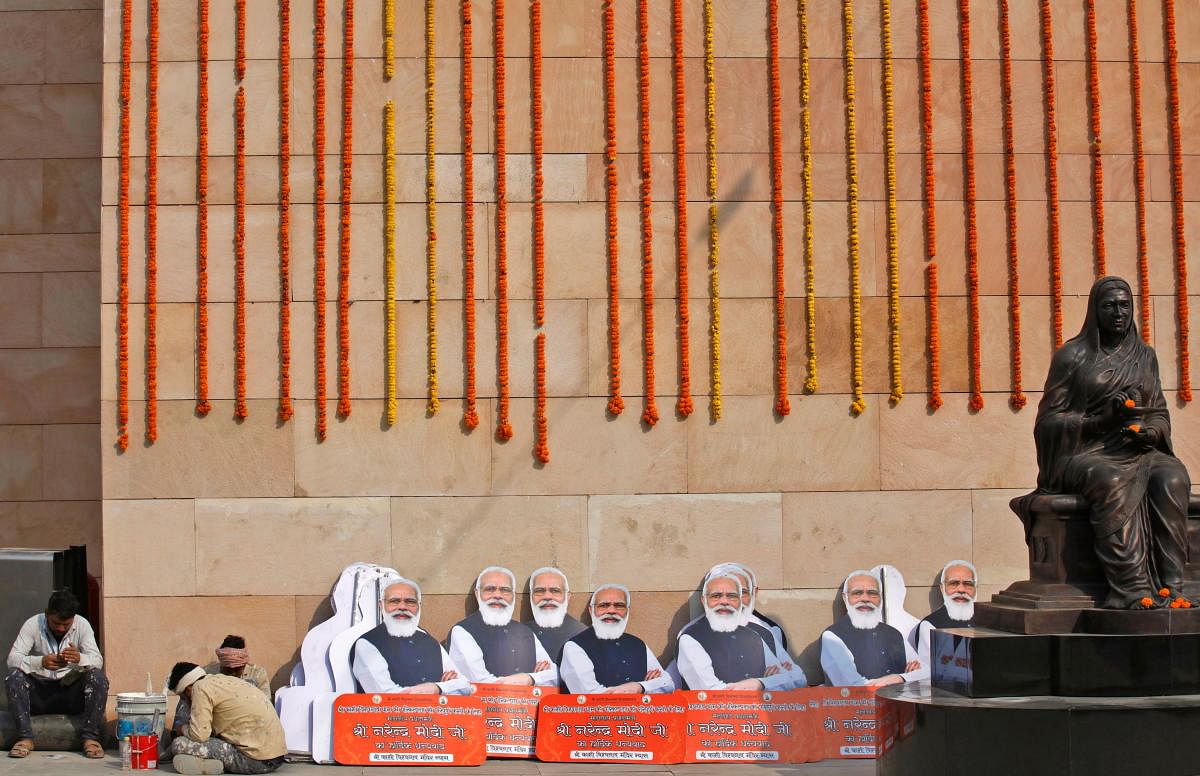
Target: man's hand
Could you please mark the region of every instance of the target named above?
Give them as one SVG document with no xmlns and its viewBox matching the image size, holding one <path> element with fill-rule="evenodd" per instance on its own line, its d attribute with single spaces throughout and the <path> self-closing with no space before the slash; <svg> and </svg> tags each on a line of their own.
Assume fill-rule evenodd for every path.
<svg viewBox="0 0 1200 776">
<path fill-rule="evenodd" d="M 44 669 L 57 670 L 66 667 L 67 663 L 60 654 L 50 654 L 42 657 L 41 662 Z"/>
<path fill-rule="evenodd" d="M 903 683 L 903 678 L 897 674 L 889 674 L 867 682 L 867 686 L 872 686 L 879 687 Z"/>
<path fill-rule="evenodd" d="M 610 693 L 624 693 L 641 694 L 645 691 L 642 685 L 636 682 L 628 682 L 623 684 L 608 688 L 605 692 Z"/>
<path fill-rule="evenodd" d="M 778 673 L 782 670 L 782 666 L 777 664 L 773 664 L 775 665 L 768 666 L 765 671 L 764 676 L 772 676 Z"/>
<path fill-rule="evenodd" d="M 61 656 L 67 663 L 76 664 L 80 663 L 80 652 L 73 646 L 68 646 L 61 650 Z"/>
<path fill-rule="evenodd" d="M 436 683 L 430 682 L 426 682 L 411 687 L 405 692 L 412 694 L 440 694 L 440 689 Z"/>
<path fill-rule="evenodd" d="M 728 684 L 726 689 L 735 690 L 761 691 L 765 687 L 759 679 L 751 678 Z"/>
<path fill-rule="evenodd" d="M 520 673 L 496 678 L 496 683 L 501 684 L 524 685 L 533 685 L 534 681 L 531 675 L 526 673 Z"/>
<path fill-rule="evenodd" d="M 647 681 L 652 680 L 658 678 L 662 676 L 662 671 L 659 669 L 652 669 L 647 672 L 645 679 Z"/>
<path fill-rule="evenodd" d="M 921 666 L 920 660 L 915 660 L 906 663 L 905 670 L 906 673 L 918 670 Z"/>
<path fill-rule="evenodd" d="M 533 670 L 533 674 L 551 669 L 553 664 L 547 660 L 537 662 Z"/>
<path fill-rule="evenodd" d="M 440 681 L 444 682 L 451 681 L 458 678 L 458 672 L 450 670 L 443 673 Z"/>
</svg>

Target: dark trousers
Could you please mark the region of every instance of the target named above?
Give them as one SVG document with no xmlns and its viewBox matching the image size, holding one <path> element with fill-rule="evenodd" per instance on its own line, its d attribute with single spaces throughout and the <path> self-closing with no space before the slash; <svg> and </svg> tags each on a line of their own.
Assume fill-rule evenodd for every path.
<svg viewBox="0 0 1200 776">
<path fill-rule="evenodd" d="M 51 680 L 15 669 L 9 672 L 5 682 L 10 711 L 14 717 L 21 738 L 33 738 L 31 715 L 50 714 L 84 715 L 80 735 L 85 739 L 100 740 L 100 733 L 103 723 L 109 682 L 101 669 L 88 669 L 68 684 L 64 684 L 61 680 Z"/>
</svg>

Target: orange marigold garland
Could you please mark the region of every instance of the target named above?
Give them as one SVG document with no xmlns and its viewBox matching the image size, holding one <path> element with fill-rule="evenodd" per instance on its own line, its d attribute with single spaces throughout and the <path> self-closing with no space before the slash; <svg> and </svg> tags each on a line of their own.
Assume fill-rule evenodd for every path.
<svg viewBox="0 0 1200 776">
<path fill-rule="evenodd" d="M 494 0 L 494 80 L 495 102 L 495 153 L 497 300 L 497 347 L 498 413 L 496 436 L 502 441 L 511 439 L 513 435 L 509 414 L 508 296 L 507 259 L 507 189 L 506 172 L 505 53 L 505 11 L 504 0 Z"/>
<path fill-rule="evenodd" d="M 235 0 L 235 77 L 238 82 L 244 81 L 246 65 L 246 0 Z"/>
<path fill-rule="evenodd" d="M 146 422 L 145 439 L 152 444 L 157 438 L 157 210 L 158 86 L 159 8 L 158 0 L 148 0 L 147 87 L 146 162 L 146 212 L 145 216 L 146 236 L 146 362 L 145 369 L 146 391 Z"/>
<path fill-rule="evenodd" d="M 891 386 L 890 400 L 894 405 L 903 398 L 902 371 L 899 269 L 899 231 L 897 213 L 897 182 L 892 37 L 891 32 L 891 0 L 881 0 L 880 19 L 882 46 L 882 76 L 885 131 L 885 159 L 888 293 L 889 355 Z"/>
<path fill-rule="evenodd" d="M 535 455 L 542 464 L 548 463 L 550 459 L 548 440 L 548 424 L 546 410 L 547 397 L 546 376 L 546 355 L 545 351 L 546 335 L 543 331 L 536 334 L 535 350 L 536 390 L 537 391 L 535 415 L 536 429 Z"/>
<path fill-rule="evenodd" d="M 847 163 L 848 248 L 850 265 L 851 370 L 852 403 L 849 409 L 855 417 L 865 410 L 866 405 L 863 389 L 863 361 L 861 279 L 859 231 L 859 195 L 855 99 L 856 101 L 853 0 L 843 0 L 842 11 L 843 33 L 844 87 Z"/>
<path fill-rule="evenodd" d="M 343 72 L 342 95 L 342 135 L 340 225 L 338 316 L 338 416 L 349 417 L 351 411 L 350 392 L 350 333 L 349 328 L 350 282 L 351 203 L 352 189 L 353 130 L 352 117 L 354 51 L 353 44 L 354 0 L 344 0 Z"/>
<path fill-rule="evenodd" d="M 673 74 L 674 80 L 674 125 L 676 204 L 677 308 L 679 342 L 679 393 L 676 410 L 681 417 L 690 416 L 694 409 L 690 386 L 690 347 L 689 332 L 690 326 L 687 227 L 687 189 L 685 115 L 686 106 L 685 89 L 683 35 L 683 0 L 673 0 L 672 9 Z"/>
<path fill-rule="evenodd" d="M 291 294 L 290 287 L 290 90 L 290 0 L 280 0 L 279 77 L 279 143 L 280 147 L 279 170 L 280 183 L 279 194 L 279 223 L 278 227 L 280 300 L 279 321 L 279 342 L 280 350 L 278 419 L 284 423 L 293 416 L 290 376 L 291 362 L 290 305 Z"/>
<path fill-rule="evenodd" d="M 967 277 L 970 392 L 969 408 L 973 411 L 980 411 L 983 406 L 981 375 L 979 300 L 979 274 L 978 237 L 976 215 L 976 189 L 972 83 L 970 8 L 969 0 L 959 0 L 962 99 L 963 145 L 965 188 Z"/>
<path fill-rule="evenodd" d="M 652 242 L 652 196 L 650 130 L 650 108 L 648 0 L 637 0 L 639 128 L 640 203 L 642 270 L 644 381 L 644 407 L 641 420 L 649 426 L 655 425 L 659 419 L 655 396 L 654 300 Z"/>
<path fill-rule="evenodd" d="M 614 0 L 604 0 L 602 12 L 603 24 L 603 56 L 605 115 L 605 145 L 606 247 L 608 291 L 607 317 L 609 358 L 608 370 L 609 384 L 607 411 L 610 415 L 619 415 L 624 409 L 620 380 L 620 326 L 618 260 L 618 205 L 615 78 Z"/>
<path fill-rule="evenodd" d="M 473 135 L 473 34 L 471 0 L 461 0 L 462 24 L 461 28 L 462 56 L 462 153 L 464 288 L 464 319 L 465 401 L 463 423 L 469 429 L 477 428 L 479 421 L 476 400 L 476 321 L 475 298 L 475 257 Z"/>
<path fill-rule="evenodd" d="M 325 57 L 326 46 L 325 31 L 325 0 L 314 0 L 314 133 L 313 137 L 314 159 L 314 298 L 316 421 L 318 440 L 324 441 L 327 431 L 326 332 L 326 237 L 325 214 L 326 191 L 325 186 Z"/>
<path fill-rule="evenodd" d="M 775 413 L 780 416 L 786 416 L 791 411 L 788 396 L 787 356 L 787 337 L 785 295 L 783 223 L 782 142 L 780 67 L 778 15 L 778 0 L 768 0 L 769 81 L 772 212 L 774 280 L 775 376 Z"/>
<path fill-rule="evenodd" d="M 209 8 L 208 0 L 199 0 L 198 19 L 197 69 L 198 73 L 197 104 L 197 124 L 198 136 L 197 159 L 197 306 L 196 313 L 197 361 L 196 372 L 197 386 L 196 413 L 203 418 L 212 410 L 208 398 L 208 236 L 208 128 Z"/>
<path fill-rule="evenodd" d="M 537 327 L 545 323 L 544 210 L 542 70 L 542 41 L 541 0 L 531 0 L 530 9 L 531 109 L 533 185 L 532 219 L 533 225 L 534 295 L 534 317 Z"/>
<path fill-rule="evenodd" d="M 918 0 L 919 65 L 921 98 L 920 109 L 922 130 L 921 137 L 922 149 L 925 244 L 927 260 L 932 261 L 936 256 L 936 211 L 935 160 L 933 144 L 932 69 L 931 38 L 929 12 L 929 0 Z"/>
<path fill-rule="evenodd" d="M 811 79 L 808 25 L 808 5 L 806 0 L 800 0 L 799 9 L 800 96 L 801 118 L 802 196 L 804 210 L 803 256 L 805 273 L 805 326 L 806 375 L 804 389 L 807 393 L 815 393 L 819 386 L 817 366 L 815 256 L 814 223 L 813 148 L 811 126 Z"/>
<path fill-rule="evenodd" d="M 1009 402 L 1012 409 L 1019 409 L 1025 406 L 1027 400 L 1022 388 L 1022 363 L 1019 274 L 1017 239 L 1017 201 L 1012 94 L 1012 68 L 1009 5 L 1008 0 L 999 0 L 999 18 L 1001 45 L 1001 74 L 1003 130 L 1006 190 L 1006 231 L 1010 337 L 1010 368 L 1011 390 Z"/>
<path fill-rule="evenodd" d="M 928 301 L 928 317 L 927 324 L 929 387 L 927 407 L 934 412 L 944 404 L 941 394 L 940 334 L 937 262 L 931 261 L 926 266 L 926 274 Z"/>
<path fill-rule="evenodd" d="M 128 382 L 129 360 L 128 325 L 129 311 L 129 266 L 130 134 L 132 31 L 132 0 L 123 0 L 121 8 L 121 48 L 119 139 L 118 247 L 118 395 L 117 446 L 122 452 L 128 448 Z"/>
<path fill-rule="evenodd" d="M 1089 143 L 1092 173 L 1094 240 L 1094 251 L 1097 277 L 1107 275 L 1107 269 L 1104 227 L 1103 180 L 1103 162 L 1101 154 L 1101 121 L 1097 25 L 1095 0 L 1085 0 L 1089 117 Z"/>
<path fill-rule="evenodd" d="M 1130 44 L 1130 72 L 1135 172 L 1136 246 L 1138 280 L 1140 303 L 1140 333 L 1146 344 L 1151 342 L 1150 319 L 1150 295 L 1146 216 L 1146 180 L 1142 107 L 1139 30 L 1136 6 L 1137 0 L 1127 0 L 1127 16 Z"/>
<path fill-rule="evenodd" d="M 705 90 L 706 146 L 707 172 L 706 191 L 708 199 L 709 273 L 710 313 L 709 340 L 710 344 L 710 416 L 713 421 L 719 420 L 723 413 L 722 393 L 720 335 L 719 228 L 717 199 L 718 193 L 716 115 L 716 90 L 714 44 L 714 17 L 712 0 L 703 0 L 704 30 Z M 804 29 L 802 20 L 802 57 L 807 53 L 804 48 Z M 808 74 L 804 67 L 808 61 L 802 59 L 802 72 Z"/>
<path fill-rule="evenodd" d="M 235 192 L 235 222 L 234 226 L 235 274 L 235 417 L 242 419 L 247 418 L 246 387 L 247 364 L 246 342 L 245 229 L 245 208 L 246 204 L 245 189 L 245 99 L 244 88 L 239 87 L 235 97 L 235 155 L 234 160 Z"/>
<path fill-rule="evenodd" d="M 1055 350 L 1062 345 L 1063 337 L 1062 281 L 1061 266 L 1061 236 L 1058 171 L 1058 150 L 1056 112 L 1056 92 L 1052 16 L 1052 0 L 1040 0 L 1040 14 L 1044 75 L 1043 93 L 1046 119 L 1047 204 L 1049 228 L 1049 252 L 1053 346 Z"/>
<path fill-rule="evenodd" d="M 1176 280 L 1176 304 L 1179 383 L 1179 398 L 1186 403 L 1192 400 L 1190 369 L 1189 336 L 1189 313 L 1187 293 L 1187 256 L 1184 226 L 1183 152 L 1181 134 L 1180 103 L 1175 7 L 1174 0 L 1164 0 L 1164 11 L 1167 63 L 1169 112 L 1169 130 L 1172 168 L 1172 197 L 1174 221 L 1173 226 Z"/>
<path fill-rule="evenodd" d="M 438 391 L 437 306 L 437 210 L 435 108 L 436 104 L 435 13 L 434 0 L 425 0 L 425 50 L 426 178 L 426 225 L 427 233 L 426 256 L 427 310 L 427 401 L 426 410 L 429 415 L 437 414 L 440 406 Z"/>
</svg>

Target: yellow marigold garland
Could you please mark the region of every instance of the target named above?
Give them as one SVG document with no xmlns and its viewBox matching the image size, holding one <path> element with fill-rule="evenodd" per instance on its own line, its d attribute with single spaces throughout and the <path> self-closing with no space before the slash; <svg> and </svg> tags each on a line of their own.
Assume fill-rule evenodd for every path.
<svg viewBox="0 0 1200 776">
<path fill-rule="evenodd" d="M 774 298 L 775 360 L 775 413 L 782 417 L 790 413 L 790 403 L 788 397 L 787 342 L 783 220 L 782 143 L 780 65 L 778 19 L 778 0 L 768 0 L 769 118 L 769 135 L 771 166 Z"/>
<path fill-rule="evenodd" d="M 385 79 L 389 80 L 394 77 L 395 69 L 395 48 L 394 44 L 395 22 L 395 0 L 384 0 L 383 13 L 384 72 Z"/>
<path fill-rule="evenodd" d="M 866 404 L 863 389 L 863 359 L 861 279 L 859 233 L 859 199 L 856 130 L 854 58 L 854 37 L 853 0 L 843 0 L 842 8 L 843 26 L 844 86 L 847 156 L 848 242 L 851 286 L 850 292 L 851 340 L 852 349 L 851 372 L 852 402 L 850 408 L 851 413 L 857 416 L 865 410 Z"/>
<path fill-rule="evenodd" d="M 1101 120 L 1098 41 L 1095 0 L 1085 0 L 1086 37 L 1089 115 L 1089 144 L 1092 172 L 1093 204 L 1094 249 L 1097 278 L 1107 274 L 1106 247 L 1104 230 L 1105 220 L 1104 214 L 1103 163 L 1101 152 Z"/>
<path fill-rule="evenodd" d="M 815 393 L 819 388 L 816 341 L 816 299 L 814 245 L 814 218 L 813 153 L 811 131 L 811 74 L 810 69 L 807 0 L 799 0 L 800 95 L 802 142 L 802 194 L 804 213 L 803 258 L 805 273 L 805 308 L 806 328 L 805 333 L 806 375 L 804 390 L 808 393 Z"/>
<path fill-rule="evenodd" d="M 709 336 L 710 344 L 710 416 L 714 421 L 720 419 L 723 411 L 721 381 L 719 262 L 719 230 L 717 196 L 718 192 L 717 142 L 716 127 L 716 93 L 714 47 L 714 29 L 712 0 L 704 0 L 703 12 L 704 26 L 705 94 L 706 143 L 708 214 L 710 318 Z"/>
<path fill-rule="evenodd" d="M 674 90 L 674 132 L 675 154 L 676 211 L 677 305 L 677 326 L 679 337 L 677 414 L 684 418 L 690 416 L 694 410 L 690 381 L 690 315 L 687 218 L 686 119 L 683 24 L 683 0 L 674 0 L 672 4 L 672 55 Z"/>
<path fill-rule="evenodd" d="M 396 269 L 395 214 L 396 179 L 395 156 L 395 105 L 389 99 L 384 105 L 384 208 L 385 230 L 384 234 L 385 284 L 385 310 L 386 420 L 388 425 L 394 425 L 397 419 L 396 318 L 395 273 Z"/>
<path fill-rule="evenodd" d="M 1129 49 L 1135 171 L 1135 194 L 1138 280 L 1140 308 L 1140 334 L 1147 344 L 1151 343 L 1149 265 L 1147 244 L 1148 240 L 1146 218 L 1146 170 L 1144 148 L 1139 33 L 1137 10 L 1137 0 L 1127 0 L 1127 15 L 1130 43 Z"/>
<path fill-rule="evenodd" d="M 889 353 L 891 380 L 890 401 L 894 404 L 903 398 L 900 323 L 899 255 L 895 123 L 892 38 L 891 31 L 891 0 L 881 0 L 880 15 L 882 46 L 882 72 L 885 139 L 888 297 Z"/>
<path fill-rule="evenodd" d="M 426 207 L 427 243 L 426 258 L 428 303 L 427 308 L 427 414 L 437 414 L 439 408 L 438 385 L 437 314 L 437 224 L 435 105 L 435 0 L 425 0 L 425 100 L 426 122 Z"/>
</svg>

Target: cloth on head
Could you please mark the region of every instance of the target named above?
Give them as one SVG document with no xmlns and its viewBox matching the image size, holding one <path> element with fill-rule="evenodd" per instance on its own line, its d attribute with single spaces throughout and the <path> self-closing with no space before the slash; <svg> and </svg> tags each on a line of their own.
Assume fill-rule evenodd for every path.
<svg viewBox="0 0 1200 776">
<path fill-rule="evenodd" d="M 202 667 L 197 666 L 189 671 L 180 678 L 174 687 L 170 688 L 176 695 L 180 695 L 197 680 L 207 675 L 205 671 Z"/>
<path fill-rule="evenodd" d="M 221 667 L 224 668 L 234 669 L 243 667 L 247 665 L 249 661 L 247 648 L 225 647 L 215 649 L 216 656 Z"/>
</svg>

